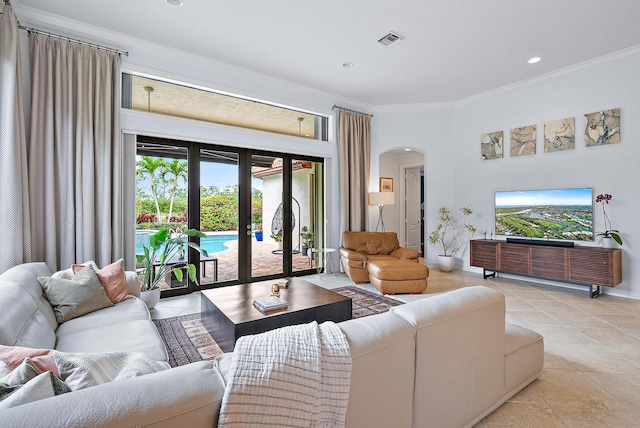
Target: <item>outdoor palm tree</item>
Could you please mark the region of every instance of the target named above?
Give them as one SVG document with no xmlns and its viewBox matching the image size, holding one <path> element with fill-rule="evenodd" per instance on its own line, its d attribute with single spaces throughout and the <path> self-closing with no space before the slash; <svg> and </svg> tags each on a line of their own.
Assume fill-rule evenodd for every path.
<svg viewBox="0 0 640 428">
<path fill-rule="evenodd" d="M 165 180 L 167 175 L 172 176 L 173 185 L 170 197 L 170 203 L 168 217 L 170 222 L 172 214 L 174 199 L 180 177 L 186 184 L 187 178 L 187 174 L 188 166 L 187 162 L 181 162 L 175 158 L 171 162 L 165 162 L 163 169 L 162 176 Z"/>
<path fill-rule="evenodd" d="M 161 173 L 167 162 L 162 159 L 155 159 L 149 156 L 143 156 L 137 163 L 136 174 L 143 178 L 148 175 L 150 179 L 150 186 L 154 202 L 156 207 L 157 219 L 160 220 L 160 211 L 157 194 L 156 179 L 156 172 Z"/>
</svg>

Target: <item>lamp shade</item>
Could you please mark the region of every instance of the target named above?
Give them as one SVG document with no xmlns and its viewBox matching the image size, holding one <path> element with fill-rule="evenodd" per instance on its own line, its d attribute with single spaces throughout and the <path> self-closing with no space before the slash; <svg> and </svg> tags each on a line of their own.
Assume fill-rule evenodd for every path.
<svg viewBox="0 0 640 428">
<path fill-rule="evenodd" d="M 395 200 L 394 199 L 394 192 L 370 192 L 368 195 L 368 201 L 369 205 L 393 205 Z"/>
</svg>

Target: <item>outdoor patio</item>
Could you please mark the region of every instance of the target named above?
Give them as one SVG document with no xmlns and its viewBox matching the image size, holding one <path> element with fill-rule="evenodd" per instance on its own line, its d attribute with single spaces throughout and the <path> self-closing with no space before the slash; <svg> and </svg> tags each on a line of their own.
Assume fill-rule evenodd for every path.
<svg viewBox="0 0 640 428">
<path fill-rule="evenodd" d="M 248 267 L 242 267 L 238 266 L 238 240 L 233 240 L 225 242 L 226 250 L 209 254 L 209 256 L 217 258 L 217 265 L 218 273 L 217 282 L 223 282 L 237 279 L 239 268 L 251 268 L 253 276 L 274 275 L 282 272 L 282 253 L 273 253 L 276 249 L 276 244 L 272 242 L 262 241 L 257 241 L 253 238 L 252 243 L 252 266 Z M 300 253 L 294 253 L 293 258 L 294 271 L 306 270 L 310 268 L 309 257 Z M 209 284 L 214 283 L 214 263 L 208 262 L 205 265 L 205 276 L 201 271 L 200 284 Z M 169 285 L 163 280 L 160 284 L 161 289 L 168 289 Z M 334 259 L 334 266 L 337 262 Z"/>
</svg>

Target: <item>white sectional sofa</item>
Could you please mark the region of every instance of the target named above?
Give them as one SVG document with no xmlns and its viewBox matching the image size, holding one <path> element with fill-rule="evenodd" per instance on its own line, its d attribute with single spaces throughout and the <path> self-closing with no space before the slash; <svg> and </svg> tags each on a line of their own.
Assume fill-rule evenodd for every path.
<svg viewBox="0 0 640 428">
<path fill-rule="evenodd" d="M 91 353 L 114 352 L 141 352 L 155 361 L 168 361 L 168 355 L 146 306 L 139 298 L 126 300 L 109 307 L 95 311 L 59 324 L 37 278 L 51 276 L 51 272 L 45 263 L 26 263 L 12 268 L 0 275 L 0 344 L 4 345 L 46 349 L 55 349 L 62 352 L 82 352 Z M 140 296 L 139 282 L 135 272 L 126 272 L 128 294 Z"/>
<path fill-rule="evenodd" d="M 542 337 L 532 331 L 505 323 L 505 304 L 503 295 L 482 285 L 462 289 L 399 306 L 387 313 L 351 320 L 338 324 L 348 340 L 352 361 L 352 370 L 346 426 L 355 428 L 368 427 L 438 427 L 471 427 L 536 378 L 543 368 L 544 348 Z M 0 426 L 27 427 L 80 427 L 89 426 L 112 427 L 216 427 L 232 353 L 227 353 L 212 361 L 196 363 L 143 376 L 100 385 L 0 411 Z M 0 297 L 1 343 L 6 344 L 18 331 L 32 331 L 31 323 L 52 326 L 41 314 L 27 323 L 28 313 L 36 313 L 35 304 L 46 305 L 35 289 L 26 294 L 33 304 L 14 305 L 15 300 L 24 299 L 25 294 L 6 282 L 20 281 L 14 275 L 0 275 Z M 156 349 L 157 334 L 138 325 L 139 342 L 148 336 L 151 344 L 139 344 L 137 349 L 162 358 L 162 351 Z M 55 334 L 47 334 L 47 343 L 31 340 L 35 336 L 18 333 L 22 346 L 56 346 Z M 65 337 L 65 348 L 77 352 L 83 347 L 80 332 L 75 330 L 73 340 Z M 125 326 L 147 320 L 128 320 L 119 311 L 113 316 L 122 321 L 121 331 L 126 331 Z M 108 347 L 94 343 L 96 339 L 87 334 L 87 352 Z M 108 340 L 113 331 L 107 328 L 105 334 Z M 8 324 L 12 326 L 9 335 L 4 330 Z M 110 346 L 121 342 L 114 338 Z M 59 334 L 58 341 L 67 335 Z"/>
</svg>

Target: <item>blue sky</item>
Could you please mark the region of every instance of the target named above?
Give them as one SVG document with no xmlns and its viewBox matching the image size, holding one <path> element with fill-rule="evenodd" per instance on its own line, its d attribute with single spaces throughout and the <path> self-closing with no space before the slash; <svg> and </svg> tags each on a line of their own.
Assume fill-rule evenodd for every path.
<svg viewBox="0 0 640 428">
<path fill-rule="evenodd" d="M 571 189 L 543 190 L 496 192 L 495 197 L 495 201 L 496 207 L 513 206 L 555 205 L 593 205 L 592 188 L 573 188 Z"/>
<path fill-rule="evenodd" d="M 201 174 L 201 185 L 205 187 L 216 186 L 220 189 L 223 189 L 228 186 L 233 186 L 238 184 L 238 169 L 237 165 L 233 165 L 208 162 L 202 162 L 200 166 Z M 252 179 L 252 187 L 255 189 L 262 189 L 262 180 L 258 179 Z M 138 186 L 145 188 L 145 191 L 150 192 L 149 183 L 149 179 L 147 176 L 144 181 L 140 182 Z M 181 180 L 179 184 L 182 187 L 184 184 Z"/>
</svg>

